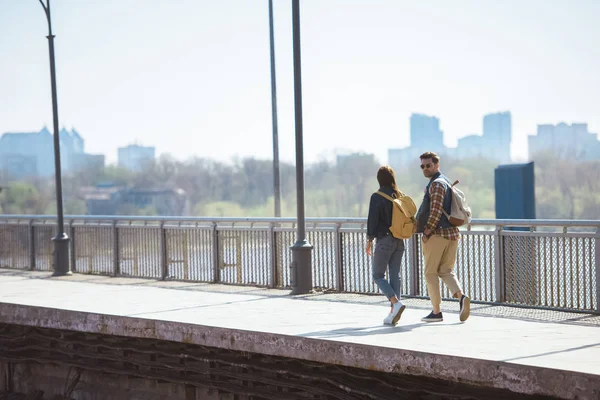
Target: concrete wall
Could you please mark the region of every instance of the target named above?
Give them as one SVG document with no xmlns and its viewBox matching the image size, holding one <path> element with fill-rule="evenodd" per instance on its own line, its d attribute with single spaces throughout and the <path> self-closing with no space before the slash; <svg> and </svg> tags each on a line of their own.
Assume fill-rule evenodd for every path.
<svg viewBox="0 0 600 400">
<path fill-rule="evenodd" d="M 172 400 L 201 400 L 233 399 L 234 395 L 217 391 L 213 389 L 126 376 L 86 370 L 82 372 L 80 379 L 69 399 L 76 400 Z M 55 396 L 62 396 L 65 392 L 65 388 L 71 384 L 75 375 L 75 370 L 67 367 L 49 364 L 20 363 L 12 365 L 12 377 L 10 377 L 8 363 L 0 361 L 0 375 L 2 379 L 0 386 L 0 390 L 10 390 L 14 392 L 28 394 L 39 389 L 44 392 L 44 399 L 51 399 Z M 9 385 L 10 380 L 12 384 L 12 389 Z"/>
</svg>

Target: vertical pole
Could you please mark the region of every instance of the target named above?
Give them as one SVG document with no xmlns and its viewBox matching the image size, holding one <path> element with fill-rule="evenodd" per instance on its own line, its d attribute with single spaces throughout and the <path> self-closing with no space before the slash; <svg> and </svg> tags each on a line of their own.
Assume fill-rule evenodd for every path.
<svg viewBox="0 0 600 400">
<path fill-rule="evenodd" d="M 49 33 L 47 37 L 49 42 L 49 49 L 52 97 L 53 113 L 53 137 L 54 147 L 55 177 L 57 212 L 57 235 L 52 239 L 54 243 L 53 262 L 53 276 L 58 276 L 71 275 L 69 259 L 69 237 L 64 231 L 63 203 L 62 192 L 61 170 L 60 147 L 60 142 L 58 126 L 58 113 L 55 62 L 54 39 L 55 36 L 52 34 L 51 21 L 50 0 L 46 0 L 46 5 L 40 0 L 46 14 L 48 25 Z"/>
<path fill-rule="evenodd" d="M 112 224 L 113 240 L 113 276 L 118 277 L 120 274 L 120 270 L 119 255 L 120 251 L 119 246 L 119 233 L 117 223 L 118 221 L 115 219 Z"/>
<path fill-rule="evenodd" d="M 419 261 L 420 259 L 418 242 L 420 237 L 418 234 L 414 234 L 408 241 L 408 248 L 410 249 L 409 256 L 409 262 L 411 275 L 409 283 L 410 287 L 409 292 L 411 296 L 416 296 L 420 294 L 419 283 L 420 279 L 419 272 Z"/>
<path fill-rule="evenodd" d="M 29 243 L 29 270 L 33 271 L 34 269 L 35 271 L 36 263 L 35 238 L 34 225 L 34 221 L 30 220 L 28 225 Z"/>
<path fill-rule="evenodd" d="M 212 249 L 213 251 L 213 282 L 216 283 L 220 282 L 220 257 L 219 240 L 217 226 L 216 221 L 213 225 L 213 233 L 212 231 L 213 241 L 212 239 L 213 245 Z"/>
<path fill-rule="evenodd" d="M 312 246 L 306 239 L 304 199 L 304 178 L 303 145 L 302 97 L 301 82 L 301 57 L 300 34 L 300 11 L 299 0 L 292 0 L 293 38 L 294 83 L 295 122 L 296 144 L 297 215 L 297 242 L 291 247 L 292 253 L 292 295 L 308 293 L 312 290 Z"/>
<path fill-rule="evenodd" d="M 276 234 L 274 224 L 270 223 L 269 226 L 269 231 L 270 243 L 269 242 L 270 249 L 270 264 L 271 278 L 269 284 L 271 288 L 276 288 L 279 280 L 278 274 L 277 257 L 277 247 Z"/>
<path fill-rule="evenodd" d="M 75 228 L 73 225 L 73 220 L 69 221 L 70 248 L 70 259 L 72 272 L 77 272 L 76 267 L 76 251 L 75 246 L 76 248 Z"/>
<path fill-rule="evenodd" d="M 166 280 L 168 276 L 168 259 L 166 235 L 166 231 L 164 227 L 164 223 L 165 222 L 161 221 L 159 231 L 160 236 L 159 239 L 160 261 L 161 267 L 161 280 Z"/>
<path fill-rule="evenodd" d="M 503 256 L 504 249 L 503 238 L 502 234 L 503 228 L 502 226 L 497 226 L 495 230 L 495 278 L 496 302 L 503 302 L 506 300 L 505 291 L 505 284 L 504 261 L 504 254 Z"/>
<path fill-rule="evenodd" d="M 336 264 L 337 284 L 337 290 L 340 292 L 344 292 L 345 288 L 345 279 L 343 265 L 343 234 L 341 231 L 341 224 L 337 223 L 335 233 L 336 239 L 335 260 Z"/>
<path fill-rule="evenodd" d="M 273 168 L 274 190 L 274 213 L 275 217 L 281 217 L 281 194 L 280 183 L 279 160 L 278 129 L 277 106 L 276 83 L 275 57 L 274 40 L 273 1 L 269 0 L 269 21 L 270 43 L 270 61 L 271 83 L 272 118 L 273 142 Z"/>
<path fill-rule="evenodd" d="M 596 312 L 600 314 L 600 227 L 596 229 L 595 248 L 595 266 L 596 288 Z"/>
</svg>

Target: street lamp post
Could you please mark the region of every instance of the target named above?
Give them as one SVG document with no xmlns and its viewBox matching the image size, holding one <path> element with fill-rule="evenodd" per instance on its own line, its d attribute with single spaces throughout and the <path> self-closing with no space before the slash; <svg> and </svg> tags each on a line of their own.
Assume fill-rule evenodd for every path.
<svg viewBox="0 0 600 400">
<path fill-rule="evenodd" d="M 273 143 L 273 164 L 274 186 L 274 211 L 275 217 L 281 217 L 281 195 L 280 182 L 278 140 L 277 106 L 276 85 L 275 57 L 274 46 L 274 34 L 273 11 L 273 0 L 269 0 L 269 20 L 270 42 L 270 60 L 271 82 L 272 117 Z"/>
<path fill-rule="evenodd" d="M 292 269 L 291 277 L 292 295 L 308 293 L 312 290 L 312 251 L 313 247 L 306 239 L 305 220 L 304 197 L 304 176 L 303 153 L 302 97 L 301 84 L 301 57 L 300 34 L 300 19 L 299 0 L 292 0 L 293 36 L 294 85 L 295 119 L 296 145 L 297 214 L 297 241 L 292 247 Z"/>
<path fill-rule="evenodd" d="M 53 129 L 55 172 L 56 200 L 57 206 L 57 231 L 56 236 L 52 239 L 54 243 L 53 262 L 53 275 L 58 276 L 71 275 L 71 271 L 69 263 L 69 238 L 64 231 L 64 223 L 61 174 L 60 148 L 58 114 L 55 64 L 54 43 L 54 35 L 52 34 L 50 4 L 50 0 L 46 0 L 46 5 L 44 5 L 43 0 L 38 0 L 44 9 L 47 18 L 49 33 L 47 37 L 49 42 L 49 49 L 51 80 L 52 99 L 53 111 Z"/>
</svg>

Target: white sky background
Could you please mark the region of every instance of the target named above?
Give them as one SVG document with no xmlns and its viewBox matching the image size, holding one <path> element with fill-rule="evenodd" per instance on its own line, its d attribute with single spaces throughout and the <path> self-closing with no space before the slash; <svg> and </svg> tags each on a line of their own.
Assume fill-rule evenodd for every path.
<svg viewBox="0 0 600 400">
<path fill-rule="evenodd" d="M 527 135 L 535 133 L 537 123 L 588 122 L 591 131 L 600 134 L 600 0 L 413 0 L 301 0 L 302 68 L 305 162 L 331 156 L 335 150 L 374 152 L 380 162 L 387 162 L 387 149 L 409 146 L 409 115 L 415 111 L 439 117 L 447 146 L 455 146 L 459 137 L 482 132 L 482 118 L 485 113 L 510 110 L 513 118 L 513 157 L 526 158 Z M 156 147 L 159 154 L 169 153 L 180 159 L 195 156 L 227 161 L 238 155 L 272 159 L 272 141 L 267 0 L 51 0 L 56 52 L 60 127 L 75 128 L 83 135 L 87 152 L 106 154 L 109 163 L 116 161 L 117 147 L 135 142 Z M 0 132 L 38 131 L 46 124 L 51 130 L 52 116 L 46 20 L 39 0 L 0 0 Z M 295 161 L 291 0 L 274 0 L 280 146 L 281 160 Z"/>
</svg>

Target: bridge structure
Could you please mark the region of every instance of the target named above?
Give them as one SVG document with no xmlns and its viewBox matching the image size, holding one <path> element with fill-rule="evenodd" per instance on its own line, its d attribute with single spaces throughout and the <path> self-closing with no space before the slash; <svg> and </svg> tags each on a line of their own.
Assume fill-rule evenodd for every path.
<svg viewBox="0 0 600 400">
<path fill-rule="evenodd" d="M 458 321 L 458 306 L 443 287 L 445 320 L 439 324 L 424 324 L 419 319 L 429 312 L 419 235 L 407 240 L 401 275 L 407 309 L 396 328 L 380 324 L 390 308 L 375 286 L 370 273 L 370 261 L 364 251 L 366 220 L 357 218 L 307 219 L 307 238 L 314 247 L 312 254 L 313 293 L 295 296 L 289 294 L 294 278 L 289 247 L 294 243 L 295 219 L 110 217 L 65 216 L 72 276 L 52 277 L 52 239 L 56 219 L 48 216 L 1 216 L 0 225 L 0 369 L 14 389 L 31 390 L 42 381 L 46 391 L 73 386 L 75 399 L 115 375 L 103 393 L 115 399 L 134 388 L 152 398 L 333 398 L 395 398 L 399 395 L 442 394 L 448 398 L 503 398 L 507 396 L 600 399 L 600 256 L 600 221 L 536 220 L 474 220 L 462 233 L 455 272 L 473 301 L 472 316 L 465 324 Z M 78 371 L 77 385 L 71 373 L 70 384 L 56 384 L 72 369 Z"/>
</svg>

